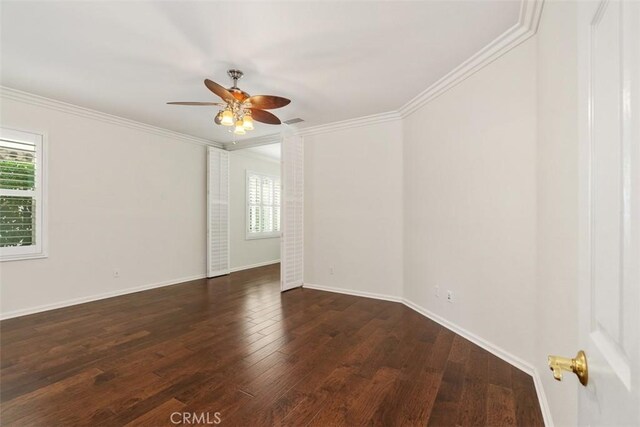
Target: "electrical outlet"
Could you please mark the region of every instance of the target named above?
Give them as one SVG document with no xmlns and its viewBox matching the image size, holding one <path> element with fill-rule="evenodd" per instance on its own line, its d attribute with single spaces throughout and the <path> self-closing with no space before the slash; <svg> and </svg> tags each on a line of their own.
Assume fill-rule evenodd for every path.
<svg viewBox="0 0 640 427">
<path fill-rule="evenodd" d="M 452 303 L 454 302 L 454 295 L 453 291 L 449 290 L 447 292 L 447 302 Z"/>
<path fill-rule="evenodd" d="M 435 286 L 434 289 L 434 293 L 436 297 L 439 297 L 440 295 L 440 290 L 439 286 Z"/>
<path fill-rule="evenodd" d="M 333 275 L 334 273 L 334 268 L 335 267 L 331 266 L 330 265 L 329 270 L 330 275 Z"/>
<path fill-rule="evenodd" d="M 115 278 L 119 278 L 120 276 L 120 270 L 118 269 L 114 269 L 113 273 L 113 277 Z"/>
</svg>

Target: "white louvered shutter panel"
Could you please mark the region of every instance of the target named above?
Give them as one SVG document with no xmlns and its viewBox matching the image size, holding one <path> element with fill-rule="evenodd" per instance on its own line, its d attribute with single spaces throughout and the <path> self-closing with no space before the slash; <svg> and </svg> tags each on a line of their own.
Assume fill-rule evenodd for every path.
<svg viewBox="0 0 640 427">
<path fill-rule="evenodd" d="M 209 146 L 208 151 L 208 255 L 207 277 L 212 277 L 229 274 L 229 152 Z"/>
<path fill-rule="evenodd" d="M 281 278 L 283 291 L 303 285 L 303 270 L 304 260 L 303 255 L 304 245 L 303 232 L 304 234 L 303 219 L 304 195 L 304 162 L 303 139 L 297 136 L 285 137 L 282 144 L 282 213 L 281 264 Z"/>
</svg>

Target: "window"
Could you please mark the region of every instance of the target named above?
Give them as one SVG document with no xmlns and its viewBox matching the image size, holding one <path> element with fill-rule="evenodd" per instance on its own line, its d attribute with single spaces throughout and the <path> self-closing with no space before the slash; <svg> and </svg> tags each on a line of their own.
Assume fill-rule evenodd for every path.
<svg viewBox="0 0 640 427">
<path fill-rule="evenodd" d="M 280 177 L 273 176 L 251 171 L 247 171 L 246 185 L 247 207 L 247 222 L 246 239 L 280 237 Z"/>
<path fill-rule="evenodd" d="M 42 257 L 46 256 L 45 252 L 44 207 L 43 187 L 44 177 L 44 162 L 43 139 L 41 135 L 4 128 L 0 128 L 0 261 Z"/>
</svg>

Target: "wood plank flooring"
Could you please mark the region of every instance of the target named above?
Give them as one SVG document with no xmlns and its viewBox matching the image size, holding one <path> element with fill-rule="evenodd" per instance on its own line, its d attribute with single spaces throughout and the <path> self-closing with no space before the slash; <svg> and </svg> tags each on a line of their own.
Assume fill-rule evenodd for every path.
<svg viewBox="0 0 640 427">
<path fill-rule="evenodd" d="M 9 320 L 1 321 L 0 422 L 3 426 L 140 425 L 149 426 L 211 424 L 220 419 L 223 426 L 280 426 L 439 425 L 543 426 L 532 378 L 480 348 L 401 304 L 307 289 L 279 293 L 279 265 L 238 272 L 223 278 L 195 281 Z"/>
</svg>

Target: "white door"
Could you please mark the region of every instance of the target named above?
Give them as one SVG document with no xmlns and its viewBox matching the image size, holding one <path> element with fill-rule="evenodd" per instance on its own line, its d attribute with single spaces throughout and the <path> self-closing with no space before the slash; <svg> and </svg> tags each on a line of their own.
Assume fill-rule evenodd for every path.
<svg viewBox="0 0 640 427">
<path fill-rule="evenodd" d="M 209 146 L 208 151 L 207 185 L 207 277 L 214 277 L 229 274 L 229 152 Z"/>
<path fill-rule="evenodd" d="M 581 186 L 580 209 L 581 214 L 580 235 L 580 340 L 587 357 L 589 375 L 588 384 L 579 391 L 579 425 L 640 426 L 640 66 L 640 3 L 633 1 L 579 2 L 578 24 L 580 105 L 580 180 Z"/>
<path fill-rule="evenodd" d="M 304 260 L 303 256 L 304 244 L 303 235 L 304 231 L 303 224 L 304 190 L 304 162 L 303 139 L 298 136 L 288 136 L 283 139 L 281 147 L 282 153 L 281 193 L 283 198 L 282 202 L 281 271 L 281 290 L 284 291 L 303 285 L 303 266 Z"/>
</svg>

